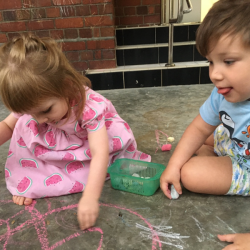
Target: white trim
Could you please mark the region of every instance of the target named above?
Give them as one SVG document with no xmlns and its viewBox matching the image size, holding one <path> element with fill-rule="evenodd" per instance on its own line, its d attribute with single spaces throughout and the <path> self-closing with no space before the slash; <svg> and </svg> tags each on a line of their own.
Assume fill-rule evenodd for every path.
<svg viewBox="0 0 250 250">
<path fill-rule="evenodd" d="M 154 24 L 156 25 L 144 26 L 137 26 L 131 27 L 133 26 L 125 27 L 120 27 L 120 28 L 116 26 L 115 25 L 115 30 L 122 30 L 135 29 L 139 29 L 156 28 L 162 28 L 167 27 L 170 25 L 168 24 Z M 189 22 L 187 23 L 174 23 L 174 26 L 179 26 L 196 25 L 200 25 L 200 22 Z"/>
<path fill-rule="evenodd" d="M 118 46 L 117 45 L 116 50 L 120 50 L 135 49 L 140 49 L 160 47 L 168 47 L 168 43 L 157 43 L 155 44 L 150 44 L 134 45 L 128 45 Z M 190 45 L 194 45 L 197 43 L 194 41 L 188 41 L 186 42 L 179 42 L 173 43 L 173 46 L 179 46 Z"/>
<path fill-rule="evenodd" d="M 173 67 L 166 67 L 165 64 L 167 63 L 155 64 L 136 65 L 130 66 L 118 66 L 117 68 L 103 69 L 89 70 L 91 69 L 86 70 L 86 75 L 94 74 L 109 73 L 121 72 L 138 71 L 157 70 L 173 69 L 184 68 L 203 67 L 208 67 L 209 65 L 209 63 L 205 61 L 196 61 L 192 62 L 183 62 L 175 63 L 175 66 Z"/>
</svg>

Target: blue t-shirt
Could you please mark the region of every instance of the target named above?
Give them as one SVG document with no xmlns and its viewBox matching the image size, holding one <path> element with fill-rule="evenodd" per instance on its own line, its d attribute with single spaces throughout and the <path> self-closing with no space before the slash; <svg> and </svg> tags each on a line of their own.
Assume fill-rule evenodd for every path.
<svg viewBox="0 0 250 250">
<path fill-rule="evenodd" d="M 211 125 L 216 126 L 222 123 L 228 135 L 232 141 L 233 145 L 232 151 L 235 155 L 237 160 L 244 165 L 250 170 L 250 101 L 234 103 L 227 102 L 223 95 L 217 93 L 218 89 L 214 88 L 210 96 L 200 108 L 200 114 L 203 120 L 207 123 Z"/>
</svg>

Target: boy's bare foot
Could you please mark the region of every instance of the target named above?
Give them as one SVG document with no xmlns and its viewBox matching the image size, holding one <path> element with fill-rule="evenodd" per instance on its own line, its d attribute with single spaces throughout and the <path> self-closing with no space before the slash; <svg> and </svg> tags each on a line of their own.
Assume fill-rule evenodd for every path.
<svg viewBox="0 0 250 250">
<path fill-rule="evenodd" d="M 31 204 L 33 199 L 19 196 L 13 196 L 13 202 L 18 205 L 29 205 Z"/>
</svg>

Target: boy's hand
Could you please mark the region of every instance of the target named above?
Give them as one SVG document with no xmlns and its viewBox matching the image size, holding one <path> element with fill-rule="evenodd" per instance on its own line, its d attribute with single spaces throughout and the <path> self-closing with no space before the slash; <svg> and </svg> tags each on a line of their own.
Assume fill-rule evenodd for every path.
<svg viewBox="0 0 250 250">
<path fill-rule="evenodd" d="M 180 169 L 179 169 L 174 166 L 168 165 L 167 167 L 162 174 L 160 180 L 160 186 L 164 194 L 170 199 L 172 198 L 171 195 L 171 184 L 173 184 L 176 191 L 180 194 L 182 194 L 182 191 L 180 183 Z"/>
<path fill-rule="evenodd" d="M 80 200 L 78 206 L 78 211 L 77 215 L 79 224 L 81 230 L 84 230 L 88 228 L 93 226 L 95 223 L 99 213 L 99 205 L 98 200 L 93 199 L 89 198 L 83 196 Z"/>
<path fill-rule="evenodd" d="M 231 242 L 234 244 L 231 244 L 222 249 L 225 250 L 249 250 L 250 248 L 250 233 L 247 233 L 243 234 L 234 234 L 222 235 L 218 235 L 219 240 L 222 241 Z"/>
</svg>

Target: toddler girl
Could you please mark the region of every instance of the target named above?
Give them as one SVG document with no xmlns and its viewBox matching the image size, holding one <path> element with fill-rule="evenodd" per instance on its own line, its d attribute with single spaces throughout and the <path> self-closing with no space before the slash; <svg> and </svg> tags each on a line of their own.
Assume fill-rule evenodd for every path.
<svg viewBox="0 0 250 250">
<path fill-rule="evenodd" d="M 26 34 L 9 41 L 0 48 L 0 94 L 5 105 L 12 112 L 5 120 L 0 123 L 0 145 L 11 139 L 8 156 L 5 168 L 7 188 L 13 196 L 13 201 L 20 205 L 28 205 L 32 203 L 32 199 L 70 194 L 84 191 L 78 207 L 78 220 L 82 230 L 94 225 L 100 208 L 98 202 L 107 173 L 107 167 L 119 158 L 130 158 L 150 161 L 152 157 L 138 151 L 134 136 L 129 126 L 117 113 L 111 102 L 99 94 L 90 89 L 91 84 L 89 79 L 74 70 L 55 41 L 49 38 L 40 38 L 31 34 Z"/>
</svg>

